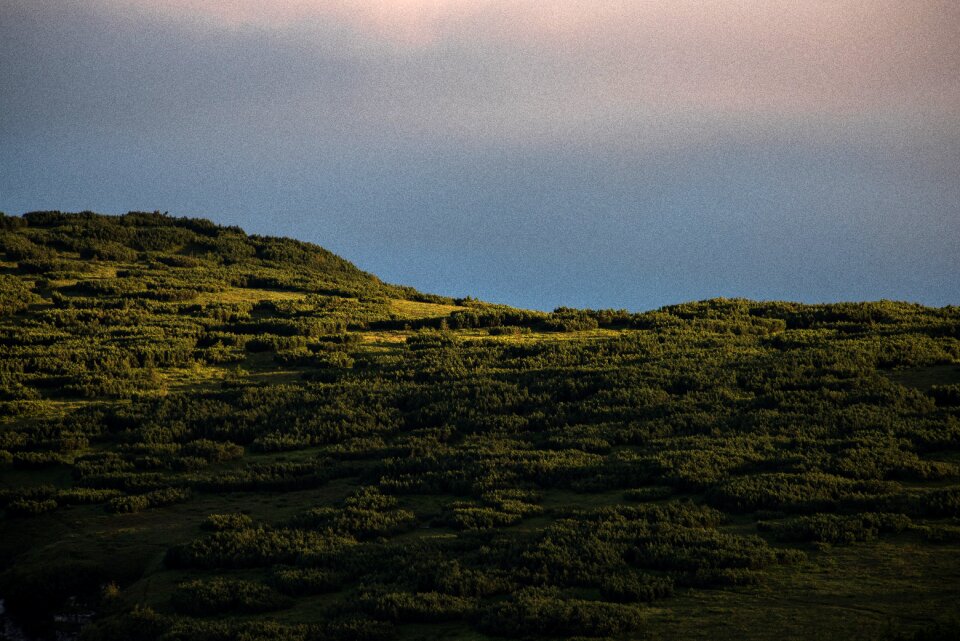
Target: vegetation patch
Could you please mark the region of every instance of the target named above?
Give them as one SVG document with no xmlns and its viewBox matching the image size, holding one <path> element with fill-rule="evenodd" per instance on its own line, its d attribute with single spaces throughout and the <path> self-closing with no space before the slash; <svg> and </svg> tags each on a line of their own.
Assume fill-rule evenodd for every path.
<svg viewBox="0 0 960 641">
<path fill-rule="evenodd" d="M 857 633 L 908 638 L 919 621 L 941 621 L 960 596 L 955 580 L 960 562 L 960 310 L 886 301 L 821 305 L 717 299 L 646 311 L 558 309 L 547 313 L 427 294 L 384 283 L 314 244 L 256 236 L 201 220 L 138 211 L 114 218 L 90 213 L 35 212 L 19 217 L 0 216 L 0 593 L 12 619 L 55 633 L 78 612 L 96 612 L 83 640 L 297 639 L 522 638 L 762 638 Z"/>
</svg>

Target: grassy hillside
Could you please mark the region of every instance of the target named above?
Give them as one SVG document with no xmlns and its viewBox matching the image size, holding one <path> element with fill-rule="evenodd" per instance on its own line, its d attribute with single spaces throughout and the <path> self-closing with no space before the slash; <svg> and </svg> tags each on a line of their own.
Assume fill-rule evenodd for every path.
<svg viewBox="0 0 960 641">
<path fill-rule="evenodd" d="M 0 218 L 0 596 L 17 623 L 39 635 L 62 629 L 96 640 L 568 638 L 661 639 L 941 638 L 957 630 L 951 617 L 960 598 L 960 310 L 889 302 L 824 305 L 713 300 L 642 313 L 559 309 L 549 314 L 429 295 L 383 283 L 314 244 L 256 236 L 198 220 L 135 212 L 122 217 L 47 212 Z"/>
</svg>

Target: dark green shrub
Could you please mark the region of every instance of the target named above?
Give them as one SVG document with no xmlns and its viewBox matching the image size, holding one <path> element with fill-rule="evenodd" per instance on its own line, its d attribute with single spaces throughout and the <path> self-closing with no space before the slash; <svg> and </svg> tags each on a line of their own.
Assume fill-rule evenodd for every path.
<svg viewBox="0 0 960 641">
<path fill-rule="evenodd" d="M 468 617 L 474 612 L 475 604 L 471 599 L 434 592 L 409 593 L 405 592 L 375 592 L 364 595 L 361 600 L 361 607 L 373 617 L 399 623 L 424 623 L 463 619 Z"/>
<path fill-rule="evenodd" d="M 839 544 L 845 544 L 876 539 L 882 533 L 898 533 L 913 526 L 911 520 L 906 515 L 883 513 L 865 513 L 856 515 L 819 514 L 797 517 L 778 522 L 759 522 L 758 527 L 763 531 L 769 531 L 780 541 L 806 541 Z"/>
<path fill-rule="evenodd" d="M 337 590 L 342 586 L 343 577 L 331 571 L 315 568 L 306 568 L 286 566 L 278 566 L 272 569 L 268 582 L 277 590 L 287 595 L 298 596 L 314 595 Z"/>
<path fill-rule="evenodd" d="M 255 613 L 274 611 L 288 607 L 293 604 L 290 599 L 266 585 L 250 581 L 217 577 L 212 579 L 200 579 L 181 584 L 176 589 L 171 599 L 172 604 L 177 612 L 197 616 L 209 616 L 229 612 Z"/>
<path fill-rule="evenodd" d="M 110 500 L 107 505 L 108 511 L 118 513 L 129 513 L 138 512 L 150 508 L 165 506 L 186 501 L 192 496 L 188 488 L 163 488 L 144 494 L 118 497 Z"/>
<path fill-rule="evenodd" d="M 253 520 L 249 515 L 241 513 L 230 513 L 228 514 L 212 514 L 208 515 L 201 525 L 201 528 L 214 531 L 233 530 L 241 530 L 250 528 L 253 524 Z"/>
<path fill-rule="evenodd" d="M 57 500 L 51 499 L 39 500 L 21 499 L 17 499 L 7 504 L 6 507 L 7 514 L 14 516 L 32 516 L 55 510 L 58 506 Z"/>
<path fill-rule="evenodd" d="M 659 599 L 667 598 L 673 595 L 674 584 L 672 579 L 668 577 L 662 577 L 645 574 L 631 573 L 627 574 L 615 574 L 606 578 L 600 586 L 601 594 L 604 600 L 623 603 L 647 602 Z"/>
<path fill-rule="evenodd" d="M 630 606 L 563 597 L 556 590 L 526 589 L 511 596 L 506 600 L 489 606 L 483 614 L 480 625 L 484 630 L 494 634 L 511 637 L 539 636 L 557 638 L 581 636 L 591 637 L 621 635 L 638 627 L 642 620 L 640 611 Z"/>
</svg>

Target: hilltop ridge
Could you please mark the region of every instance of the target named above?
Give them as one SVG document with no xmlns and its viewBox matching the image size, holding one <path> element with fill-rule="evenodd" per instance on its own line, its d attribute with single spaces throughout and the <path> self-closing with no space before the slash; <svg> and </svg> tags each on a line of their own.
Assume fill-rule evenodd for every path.
<svg viewBox="0 0 960 641">
<path fill-rule="evenodd" d="M 228 284 L 247 285 L 249 281 L 278 289 L 292 289 L 357 297 L 361 294 L 387 294 L 397 297 L 423 297 L 412 288 L 386 285 L 374 276 L 360 270 L 350 262 L 315 244 L 288 238 L 248 235 L 240 227 L 218 225 L 206 219 L 174 217 L 158 212 L 130 212 L 121 216 L 108 216 L 91 212 L 67 213 L 56 211 L 39 211 L 0 218 L 0 228 L 4 231 L 0 248 L 10 259 L 31 261 L 25 266 L 33 272 L 74 270 L 83 274 L 83 268 L 70 260 L 85 260 L 149 266 L 158 261 L 169 267 L 189 268 L 202 266 L 221 269 L 211 274 Z M 259 274 L 244 273 L 244 268 L 262 270 Z M 39 261 L 58 259 L 59 264 L 45 264 Z M 198 280 L 197 285 L 202 286 L 211 279 Z"/>
</svg>

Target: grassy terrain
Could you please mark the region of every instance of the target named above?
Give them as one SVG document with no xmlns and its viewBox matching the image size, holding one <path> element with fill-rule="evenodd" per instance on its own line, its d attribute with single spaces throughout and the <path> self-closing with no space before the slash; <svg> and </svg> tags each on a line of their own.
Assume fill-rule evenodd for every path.
<svg viewBox="0 0 960 641">
<path fill-rule="evenodd" d="M 890 302 L 807 305 L 712 299 L 643 313 L 562 308 L 546 313 L 436 296 L 382 282 L 319 247 L 286 239 L 258 237 L 203 221 L 136 212 L 123 217 L 41 212 L 0 219 L 0 591 L 13 619 L 41 637 L 63 632 L 65 612 L 96 612 L 81 632 L 84 639 L 482 639 L 507 638 L 712 639 L 907 638 L 915 633 L 942 636 L 960 596 L 960 310 Z"/>
</svg>

